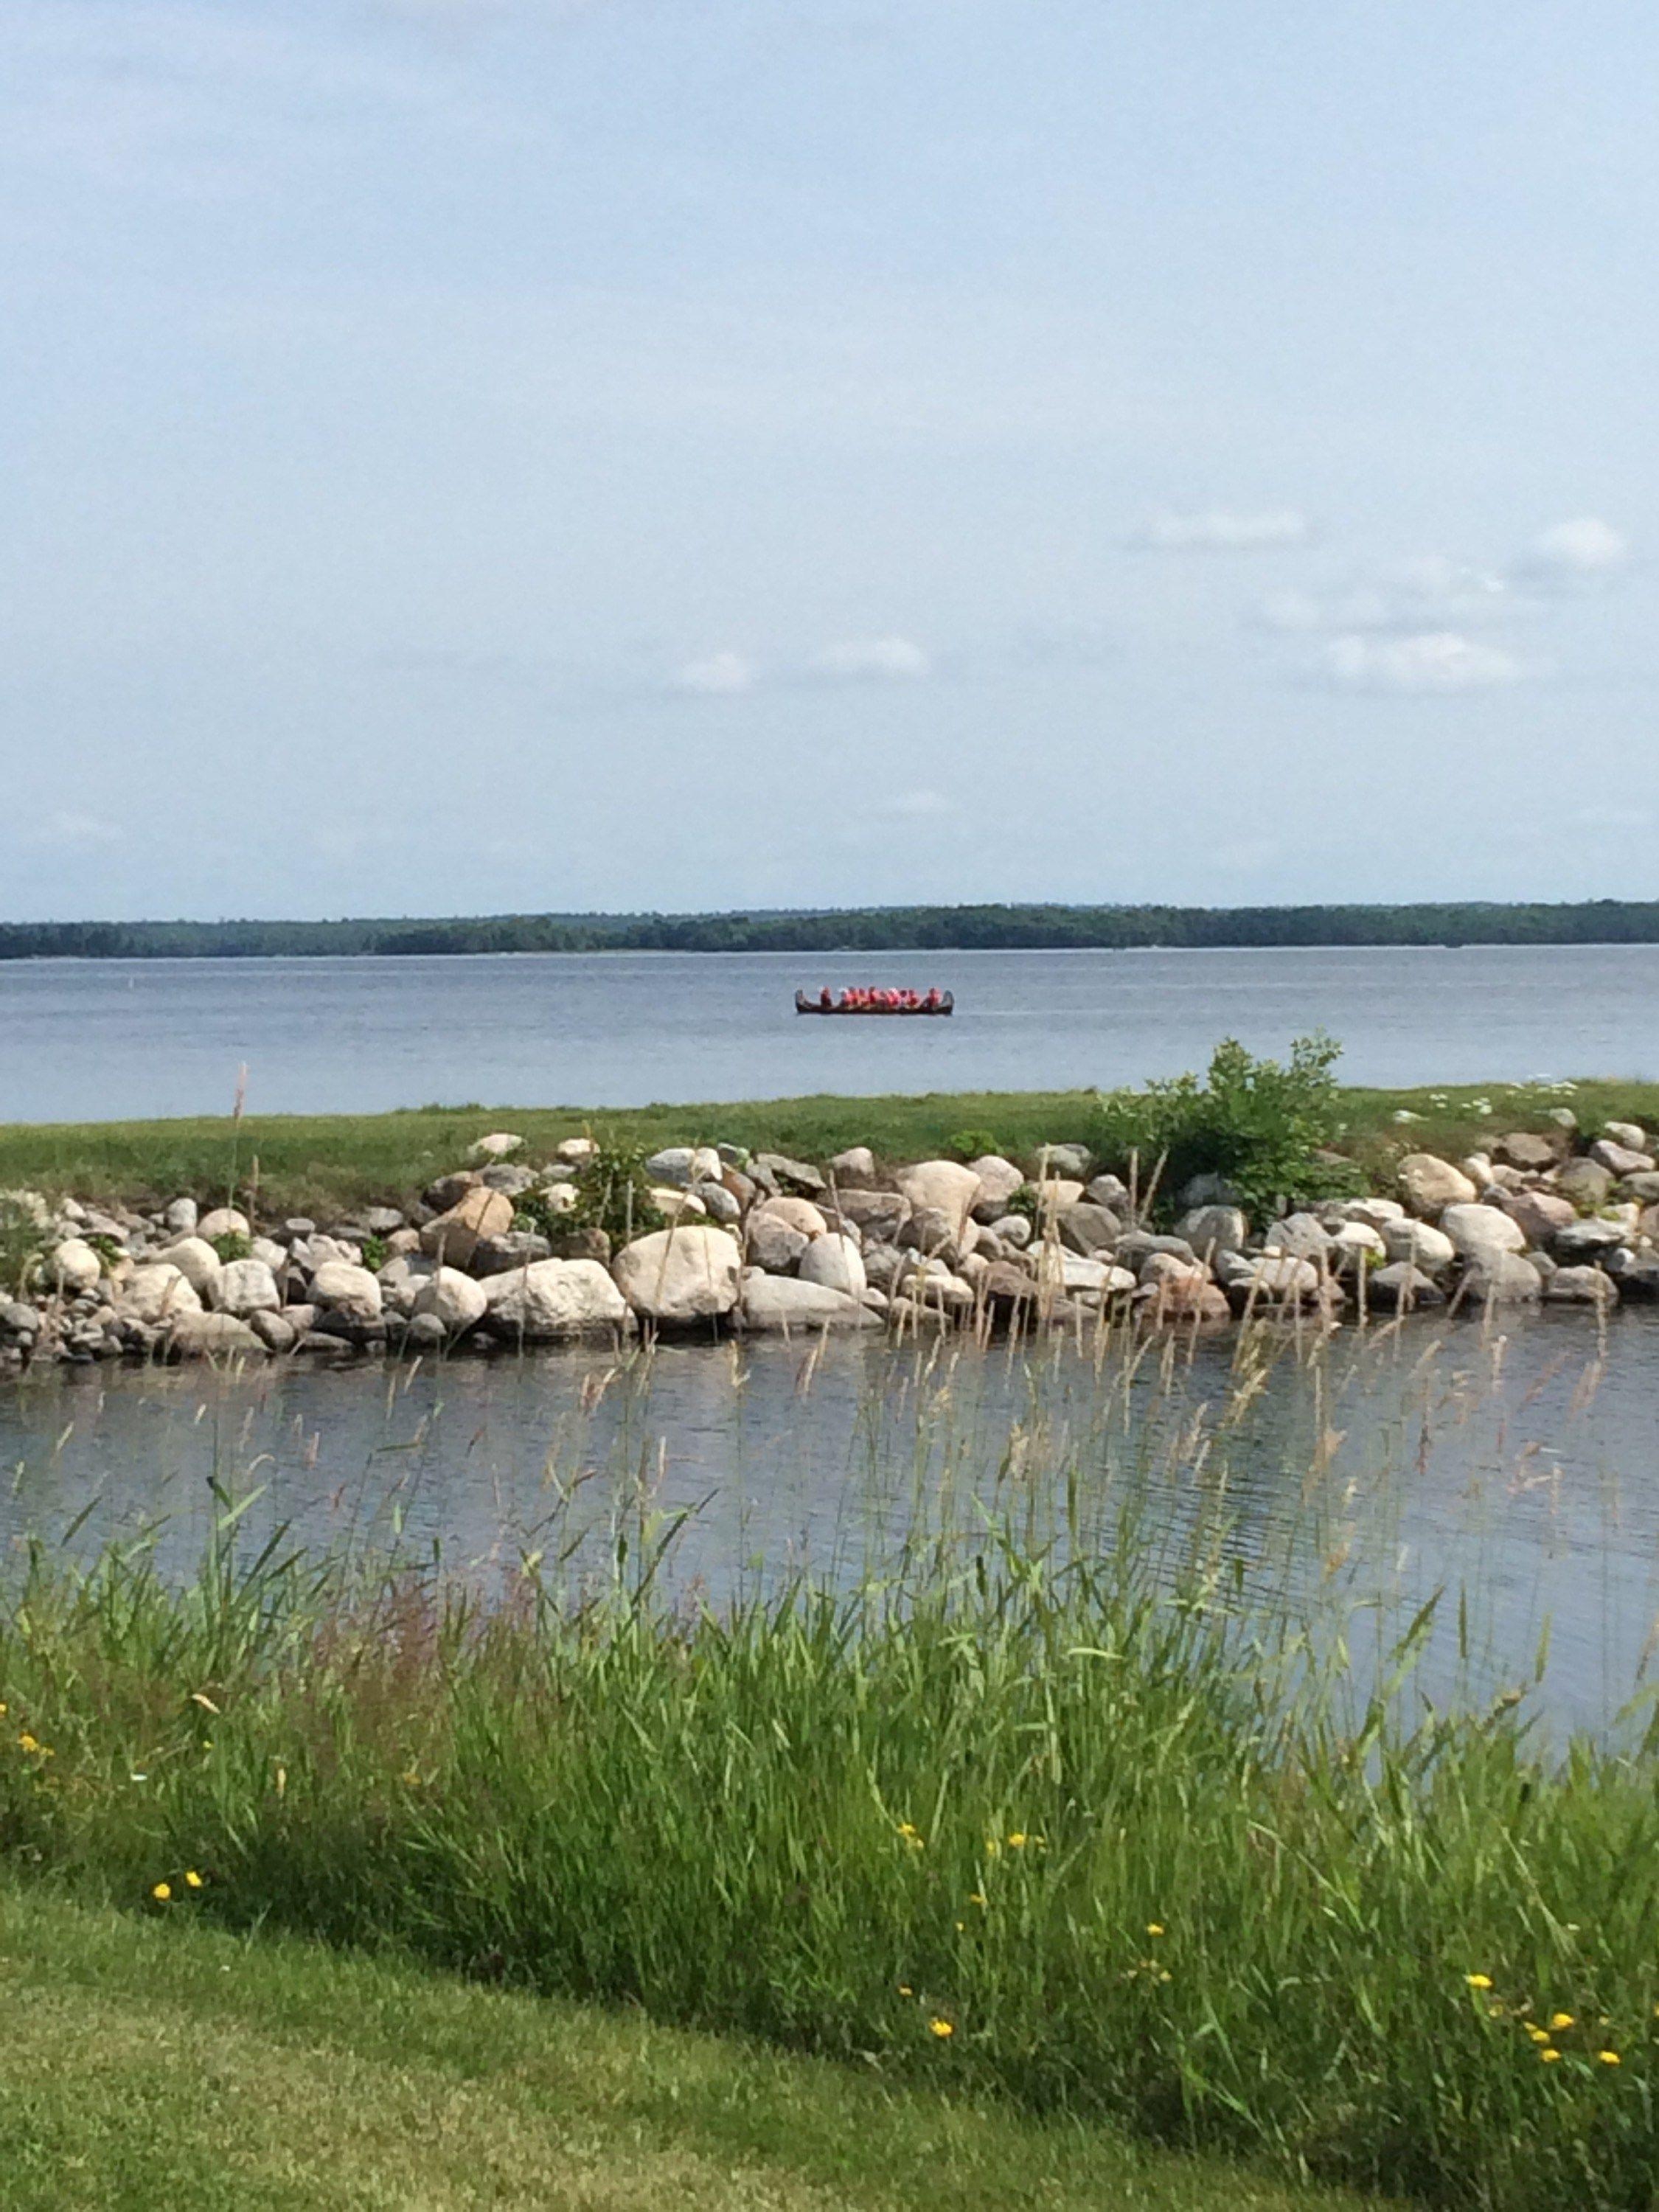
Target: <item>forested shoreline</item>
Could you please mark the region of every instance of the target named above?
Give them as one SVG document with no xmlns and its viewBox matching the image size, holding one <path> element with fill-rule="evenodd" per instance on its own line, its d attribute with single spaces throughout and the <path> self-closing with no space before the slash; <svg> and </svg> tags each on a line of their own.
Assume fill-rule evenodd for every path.
<svg viewBox="0 0 1659 2212">
<path fill-rule="evenodd" d="M 918 950 L 1028 950 L 1659 943 L 1659 900 L 1562 902 L 1461 902 L 1206 908 L 1036 904 L 890 907 L 849 909 L 707 914 L 545 914 L 449 918 L 368 918 L 319 921 L 263 921 L 0 923 L 0 959 L 325 957 L 667 951 L 702 952 L 815 952 Z"/>
</svg>

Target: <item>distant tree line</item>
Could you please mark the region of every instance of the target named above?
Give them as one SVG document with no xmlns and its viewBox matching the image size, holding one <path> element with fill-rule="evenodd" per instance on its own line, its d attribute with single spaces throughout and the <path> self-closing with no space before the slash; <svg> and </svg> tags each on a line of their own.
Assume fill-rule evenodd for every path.
<svg viewBox="0 0 1659 2212">
<path fill-rule="evenodd" d="M 515 915 L 478 918 L 270 921 L 0 924 L 0 959 L 226 957 L 664 951 L 829 953 L 896 950 L 1435 945 L 1659 943 L 1659 902 L 1601 900 L 1573 903 L 1480 902 L 1202 908 L 1155 906 L 989 905 L 698 915 Z"/>
</svg>

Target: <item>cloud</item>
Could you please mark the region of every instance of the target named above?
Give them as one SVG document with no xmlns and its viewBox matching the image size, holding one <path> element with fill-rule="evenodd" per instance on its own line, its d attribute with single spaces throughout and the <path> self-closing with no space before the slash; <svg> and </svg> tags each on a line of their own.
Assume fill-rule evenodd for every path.
<svg viewBox="0 0 1659 2212">
<path fill-rule="evenodd" d="M 1570 582 L 1604 578 L 1625 568 L 1630 557 L 1630 544 L 1625 534 L 1597 516 L 1581 516 L 1558 524 L 1541 532 L 1528 545 L 1517 565 L 1527 574 L 1545 581 Z"/>
<path fill-rule="evenodd" d="M 723 650 L 694 660 L 681 667 L 673 679 L 675 690 L 700 696 L 732 696 L 746 693 L 755 689 L 760 672 L 753 662 L 734 651 Z"/>
<path fill-rule="evenodd" d="M 96 816 L 76 810 L 60 810 L 52 812 L 26 832 L 27 842 L 70 851 L 90 852 L 118 847 L 125 842 L 125 834 L 118 826 Z"/>
<path fill-rule="evenodd" d="M 1157 550 L 1260 550 L 1304 544 L 1311 537 L 1309 518 L 1294 509 L 1249 512 L 1218 510 L 1185 514 L 1165 511 L 1153 516 L 1130 542 L 1136 549 Z"/>
<path fill-rule="evenodd" d="M 1270 595 L 1257 608 L 1258 618 L 1268 629 L 1291 633 L 1423 631 L 1429 624 L 1443 629 L 1502 617 L 1514 611 L 1515 599 L 1506 577 L 1435 554 L 1416 557 L 1380 570 L 1375 577 L 1325 592 L 1290 588 Z"/>
<path fill-rule="evenodd" d="M 1324 649 L 1320 662 L 1329 679 L 1343 689 L 1398 694 L 1446 695 L 1514 684 L 1529 672 L 1524 664 L 1509 652 L 1451 630 L 1379 639 L 1353 633 L 1334 638 Z"/>
<path fill-rule="evenodd" d="M 919 646 L 901 635 L 841 642 L 819 650 L 807 663 L 808 675 L 834 682 L 855 682 L 918 679 L 932 674 L 932 663 L 927 653 Z"/>
</svg>

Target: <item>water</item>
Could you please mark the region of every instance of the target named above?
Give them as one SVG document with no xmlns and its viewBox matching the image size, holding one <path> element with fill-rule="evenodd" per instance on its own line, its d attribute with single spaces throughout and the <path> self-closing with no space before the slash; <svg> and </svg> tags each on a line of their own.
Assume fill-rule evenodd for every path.
<svg viewBox="0 0 1659 2212">
<path fill-rule="evenodd" d="M 596 1107 L 806 1094 L 1114 1086 L 1204 1066 L 1217 1039 L 1231 1033 L 1255 1051 L 1281 1054 L 1291 1036 L 1320 1024 L 1343 1041 L 1345 1080 L 1382 1085 L 1519 1081 L 1533 1077 L 1659 1077 L 1659 946 L 903 954 L 855 957 L 672 955 L 0 963 L 0 1121 L 118 1119 L 228 1111 L 244 1063 L 252 1112 L 357 1112 L 432 1103 Z M 793 1015 L 793 989 L 851 980 L 937 984 L 956 992 L 951 1021 L 817 1021 Z"/>
<path fill-rule="evenodd" d="M 1636 1684 L 1659 1611 L 1659 1315 L 1632 1310 L 1601 1334 L 1584 1316 L 1546 1315 L 1493 1335 L 1473 1322 L 1430 1322 L 1279 1352 L 1261 1390 L 1224 1419 L 1235 1382 L 1228 1340 L 1184 1352 L 1166 1339 L 1133 1371 L 1076 1352 L 896 1351 L 883 1341 L 666 1346 L 618 1362 L 589 1347 L 526 1358 L 329 1372 L 285 1364 L 238 1378 L 197 1370 L 58 1376 L 0 1396 L 0 1541 L 59 1538 L 84 1512 L 76 1546 L 155 1527 L 169 1571 L 190 1571 L 216 1512 L 209 1480 L 252 1502 L 239 1529 L 250 1546 L 282 1522 L 307 1544 L 436 1552 L 455 1570 L 491 1573 L 533 1552 L 573 1575 L 603 1576 L 622 1528 L 637 1550 L 681 1511 L 690 1515 L 661 1571 L 664 1589 L 720 1596 L 794 1570 L 842 1578 L 890 1561 L 907 1530 L 949 1520 L 970 1529 L 1006 1513 L 1036 1540 L 1067 1520 L 1106 1540 L 1116 1514 L 1135 1499 L 1144 1536 L 1177 1556 L 1195 1526 L 1221 1521 L 1264 1609 L 1333 1589 L 1383 1602 L 1368 1633 L 1386 1638 L 1437 1588 L 1449 1592 L 1419 1686 L 1449 1702 L 1529 1682 L 1546 1623 L 1553 1645 L 1539 1702 L 1555 1725 L 1605 1728 Z M 1458 1591 L 1470 1593 L 1467 1658 L 1459 1650 Z"/>
</svg>

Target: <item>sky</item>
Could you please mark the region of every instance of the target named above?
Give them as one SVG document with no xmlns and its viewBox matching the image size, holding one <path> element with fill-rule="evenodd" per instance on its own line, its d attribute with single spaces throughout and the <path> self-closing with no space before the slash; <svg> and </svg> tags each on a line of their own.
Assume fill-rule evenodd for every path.
<svg viewBox="0 0 1659 2212">
<path fill-rule="evenodd" d="M 0 40 L 0 918 L 390 915 L 1042 899 L 1202 903 L 1659 896 L 1659 450 L 1652 420 L 1659 351 L 1659 12 L 1630 0 L 5 0 Z"/>
</svg>

